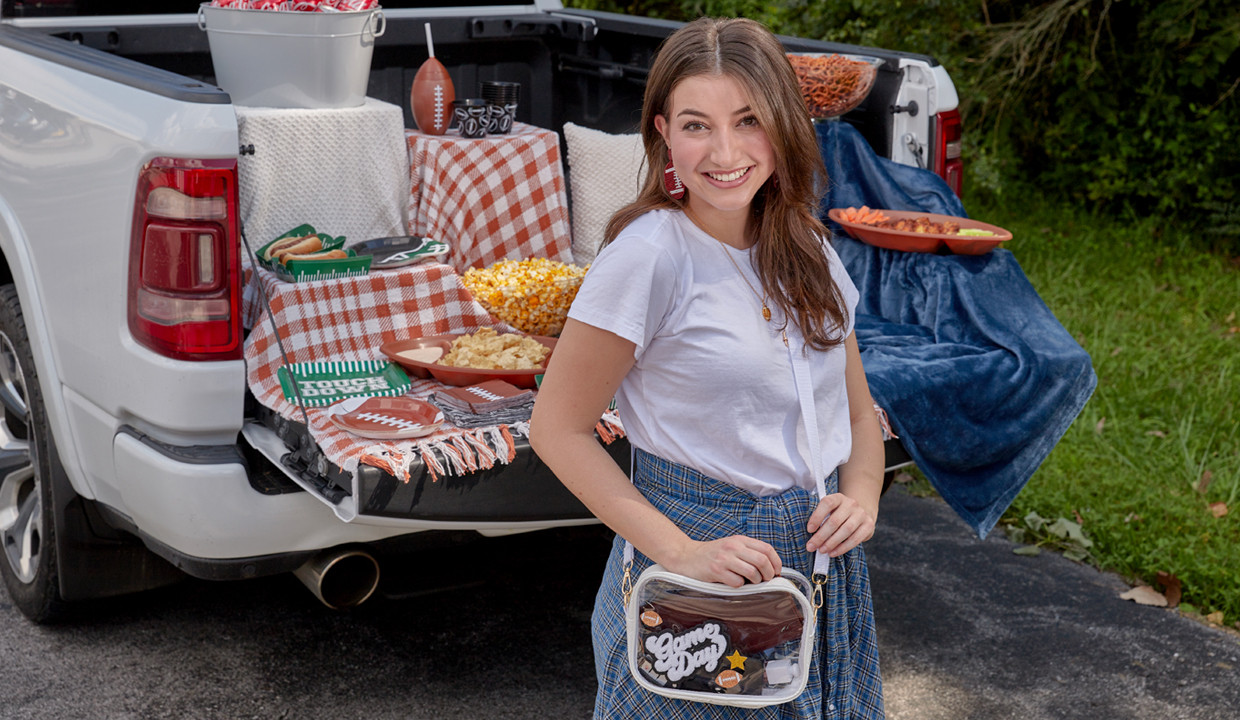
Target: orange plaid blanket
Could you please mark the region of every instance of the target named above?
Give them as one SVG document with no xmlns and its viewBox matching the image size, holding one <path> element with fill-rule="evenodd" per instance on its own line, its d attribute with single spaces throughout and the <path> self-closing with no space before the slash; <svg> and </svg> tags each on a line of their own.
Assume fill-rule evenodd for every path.
<svg viewBox="0 0 1240 720">
<path fill-rule="evenodd" d="M 250 282 L 260 284 L 247 294 L 246 316 L 255 318 L 253 330 L 247 339 L 244 352 L 249 387 L 259 402 L 292 421 L 303 422 L 302 410 L 285 398 L 276 373 L 284 363 L 355 360 L 386 360 L 378 348 L 387 341 L 432 335 L 473 331 L 484 325 L 511 332 L 511 328 L 494 320 L 470 294 L 452 268 L 438 263 L 384 271 L 373 271 L 368 276 L 286 284 L 264 268 L 254 268 Z M 413 440 L 379 441 L 358 437 L 337 427 L 328 419 L 327 408 L 306 408 L 310 431 L 328 460 L 352 474 L 361 462 L 376 466 L 408 482 L 411 464 L 421 461 L 435 478 L 445 474 L 459 475 L 513 461 L 515 454 L 513 433 L 526 434 L 527 424 L 463 429 L 447 425 L 434 434 Z M 415 379 L 408 396 L 424 399 L 443 386 L 439 381 Z M 600 421 L 599 432 L 606 439 L 624 434 L 617 417 L 610 413 Z M 268 298 L 274 325 L 259 304 Z M 276 328 L 284 350 L 277 341 Z"/>
<path fill-rule="evenodd" d="M 558 135 L 553 131 L 522 123 L 514 123 L 511 133 L 472 140 L 455 134 L 437 136 L 406 130 L 411 169 L 411 194 L 408 210 L 411 234 L 447 241 L 453 249 L 447 261 L 461 273 L 471 267 L 484 267 L 506 258 L 542 257 L 571 263 L 571 235 Z"/>
</svg>

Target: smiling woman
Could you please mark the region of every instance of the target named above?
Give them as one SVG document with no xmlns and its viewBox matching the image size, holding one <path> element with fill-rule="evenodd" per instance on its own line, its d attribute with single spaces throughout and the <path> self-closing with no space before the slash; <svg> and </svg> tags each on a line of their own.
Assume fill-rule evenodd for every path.
<svg viewBox="0 0 1240 720">
<path fill-rule="evenodd" d="M 753 217 L 749 210 L 754 197 L 774 171 L 774 155 L 769 139 L 747 101 L 747 94 L 737 81 L 726 75 L 699 75 L 685 79 L 673 90 L 669 115 L 656 115 L 654 124 L 668 147 L 673 171 L 679 177 L 687 192 L 686 211 L 698 226 L 721 241 L 739 249 L 747 249 L 753 242 Z"/>
<path fill-rule="evenodd" d="M 529 442 L 560 480 L 617 535 L 592 617 L 598 678 L 596 718 L 738 717 L 734 708 L 694 703 L 691 711 L 635 678 L 626 653 L 624 580 L 655 566 L 697 581 L 734 587 L 771 580 L 788 569 L 815 578 L 833 623 L 818 619 L 821 651 L 800 664 L 805 690 L 773 707 L 780 718 L 824 717 L 828 707 L 848 718 L 882 717 L 882 693 L 863 544 L 874 533 L 882 476 L 882 441 L 851 324 L 858 295 L 814 214 L 825 172 L 798 83 L 779 42 L 764 27 L 747 20 L 701 19 L 672 34 L 660 49 L 648 75 L 641 127 L 647 167 L 639 197 L 612 216 L 600 251 L 578 291 L 536 400 Z M 632 478 L 627 477 L 594 438 L 596 419 L 613 397 L 635 452 Z M 740 678 L 714 674 L 718 692 L 742 686 Z"/>
</svg>

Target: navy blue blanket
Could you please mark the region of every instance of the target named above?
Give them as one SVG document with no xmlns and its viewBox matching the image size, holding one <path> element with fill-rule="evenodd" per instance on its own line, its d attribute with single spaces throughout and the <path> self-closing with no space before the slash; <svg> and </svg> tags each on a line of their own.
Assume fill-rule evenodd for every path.
<svg viewBox="0 0 1240 720">
<path fill-rule="evenodd" d="M 850 239 L 836 226 L 835 246 L 860 293 L 855 331 L 874 400 L 888 412 L 892 425 L 910 455 L 948 504 L 983 538 L 988 533 L 1082 409 L 1097 383 L 1089 356 L 1057 320 L 1034 290 L 1011 252 L 1000 248 L 981 256 L 936 255 L 879 249 Z M 832 183 L 822 209 L 853 206 L 965 215 L 960 202 L 938 175 L 877 157 L 856 130 L 842 121 L 818 125 L 820 144 Z"/>
</svg>

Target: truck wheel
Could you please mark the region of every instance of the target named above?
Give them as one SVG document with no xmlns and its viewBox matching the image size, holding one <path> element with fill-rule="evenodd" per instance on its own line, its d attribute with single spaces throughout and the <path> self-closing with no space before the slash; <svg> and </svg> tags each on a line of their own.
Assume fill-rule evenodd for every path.
<svg viewBox="0 0 1240 720">
<path fill-rule="evenodd" d="M 49 432 L 34 364 L 16 291 L 12 285 L 0 286 L 0 405 L 4 411 L 0 423 L 0 541 L 3 552 L 0 568 L 10 599 L 24 615 L 37 622 L 49 621 L 64 611 L 58 584 L 55 533 L 47 441 Z"/>
</svg>

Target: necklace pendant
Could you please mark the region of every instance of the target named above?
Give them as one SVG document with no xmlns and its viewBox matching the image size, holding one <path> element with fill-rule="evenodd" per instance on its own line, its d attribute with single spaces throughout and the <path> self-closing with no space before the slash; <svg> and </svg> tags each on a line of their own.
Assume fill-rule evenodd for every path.
<svg viewBox="0 0 1240 720">
<path fill-rule="evenodd" d="M 764 303 L 762 309 L 762 315 L 765 321 L 770 322 L 772 315 L 770 310 Z"/>
</svg>

